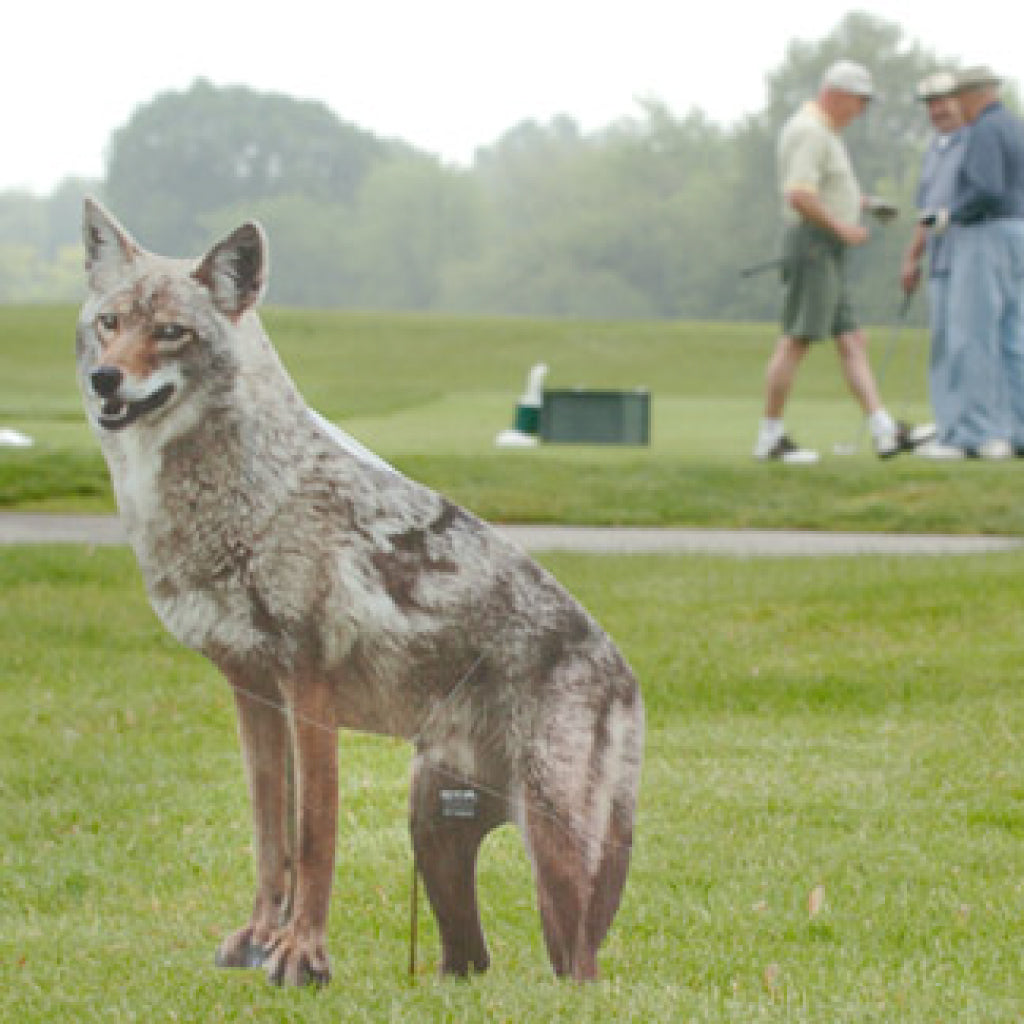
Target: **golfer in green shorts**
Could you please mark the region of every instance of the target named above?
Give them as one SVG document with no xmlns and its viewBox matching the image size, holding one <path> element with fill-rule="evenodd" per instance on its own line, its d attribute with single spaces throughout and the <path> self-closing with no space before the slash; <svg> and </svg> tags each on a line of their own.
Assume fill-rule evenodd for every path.
<svg viewBox="0 0 1024 1024">
<path fill-rule="evenodd" d="M 818 461 L 818 451 L 799 446 L 785 431 L 783 414 L 798 368 L 813 342 L 834 337 L 844 378 L 867 419 L 877 455 L 885 459 L 932 439 L 934 426 L 914 427 L 894 420 L 882 403 L 867 354 L 867 338 L 856 321 L 847 292 L 845 268 L 847 248 L 865 243 L 869 233 L 859 220 L 864 209 L 881 217 L 892 216 L 892 209 L 874 199 L 863 197 L 840 132 L 866 110 L 874 91 L 870 73 L 860 64 L 841 60 L 825 71 L 817 97 L 803 105 L 784 126 L 778 141 L 777 155 L 785 224 L 783 251 L 784 296 L 781 335 L 767 367 L 763 416 L 754 449 L 755 459 L 807 465 Z"/>
</svg>

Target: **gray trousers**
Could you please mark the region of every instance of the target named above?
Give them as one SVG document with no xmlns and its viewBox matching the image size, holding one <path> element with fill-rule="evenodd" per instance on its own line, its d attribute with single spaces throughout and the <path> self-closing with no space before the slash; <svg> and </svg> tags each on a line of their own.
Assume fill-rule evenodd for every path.
<svg viewBox="0 0 1024 1024">
<path fill-rule="evenodd" d="M 1024 447 L 1024 220 L 1001 219 L 951 227 L 951 267 L 948 302 L 949 389 L 955 406 L 948 442 L 961 447 L 975 448 L 989 440 L 1005 440 Z"/>
<path fill-rule="evenodd" d="M 936 427 L 936 439 L 943 444 L 952 444 L 953 428 L 957 414 L 956 396 L 951 382 L 948 328 L 948 306 L 950 277 L 948 273 L 931 275 L 927 282 L 930 319 L 930 350 L 928 372 L 929 393 L 933 416 Z"/>
</svg>

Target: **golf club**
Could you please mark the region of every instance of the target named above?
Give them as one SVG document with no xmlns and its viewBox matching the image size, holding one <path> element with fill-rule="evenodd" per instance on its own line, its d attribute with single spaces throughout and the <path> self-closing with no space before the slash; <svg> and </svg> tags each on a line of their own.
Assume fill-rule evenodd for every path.
<svg viewBox="0 0 1024 1024">
<path fill-rule="evenodd" d="M 904 295 L 899 308 L 896 322 L 892 330 L 876 376 L 876 381 L 879 392 L 881 392 L 887 372 L 906 324 L 908 311 L 913 300 L 914 292 L 909 292 Z M 852 440 L 847 442 L 836 442 L 833 446 L 833 452 L 838 455 L 850 456 L 855 454 L 860 450 L 867 424 L 867 418 L 862 415 L 856 432 Z"/>
<path fill-rule="evenodd" d="M 741 277 L 748 277 L 756 275 L 766 271 L 781 267 L 784 261 L 781 257 L 776 257 L 771 259 L 763 261 L 741 268 L 739 272 Z"/>
<path fill-rule="evenodd" d="M 899 209 L 895 204 L 876 196 L 865 197 L 865 208 L 879 224 L 886 225 L 898 217 Z M 781 268 L 786 260 L 780 256 L 760 261 L 742 268 L 739 272 L 740 276 L 746 278 L 771 270 Z"/>
</svg>

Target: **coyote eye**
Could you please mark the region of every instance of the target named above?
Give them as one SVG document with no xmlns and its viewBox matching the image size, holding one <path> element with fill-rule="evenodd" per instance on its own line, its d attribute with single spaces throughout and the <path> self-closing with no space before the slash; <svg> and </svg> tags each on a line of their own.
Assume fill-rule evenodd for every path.
<svg viewBox="0 0 1024 1024">
<path fill-rule="evenodd" d="M 179 324 L 171 323 L 159 324 L 154 328 L 153 335 L 154 339 L 158 341 L 171 342 L 177 342 L 185 340 L 191 333 L 190 329 Z"/>
<path fill-rule="evenodd" d="M 98 320 L 99 325 L 104 331 L 113 332 L 117 330 L 118 326 L 118 317 L 114 314 L 106 313 L 99 315 Z"/>
</svg>

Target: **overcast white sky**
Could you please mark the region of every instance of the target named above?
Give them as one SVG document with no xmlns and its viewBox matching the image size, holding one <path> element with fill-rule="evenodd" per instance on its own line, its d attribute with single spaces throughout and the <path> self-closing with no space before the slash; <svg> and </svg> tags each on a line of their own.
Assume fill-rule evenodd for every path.
<svg viewBox="0 0 1024 1024">
<path fill-rule="evenodd" d="M 382 0 L 338 4 L 333 0 L 282 0 L 273 4 L 219 0 L 180 0 L 149 6 L 134 0 L 96 0 L 72 5 L 64 0 L 29 0 L 8 10 L 0 77 L 5 140 L 0 152 L 0 189 L 23 187 L 45 193 L 67 175 L 101 176 L 110 132 L 126 123 L 135 107 L 163 91 L 186 89 L 196 77 L 325 101 L 339 117 L 383 136 L 398 137 L 452 162 L 469 163 L 476 148 L 493 142 L 503 131 L 528 118 L 546 121 L 560 112 L 572 116 L 586 129 L 600 128 L 636 112 L 636 98 L 660 98 L 678 116 L 695 107 L 725 125 L 764 106 L 765 74 L 781 65 L 791 39 L 819 40 L 833 30 L 849 9 L 865 11 L 902 25 L 908 38 L 946 58 L 987 65 L 1020 82 L 1017 67 L 1024 64 L 1024 5 L 996 5 L 974 18 L 963 6 L 917 1 L 836 5 L 810 0 L 778 0 L 764 4 L 688 4 L 680 0 L 628 0 L 608 5 L 596 0 Z"/>
</svg>

